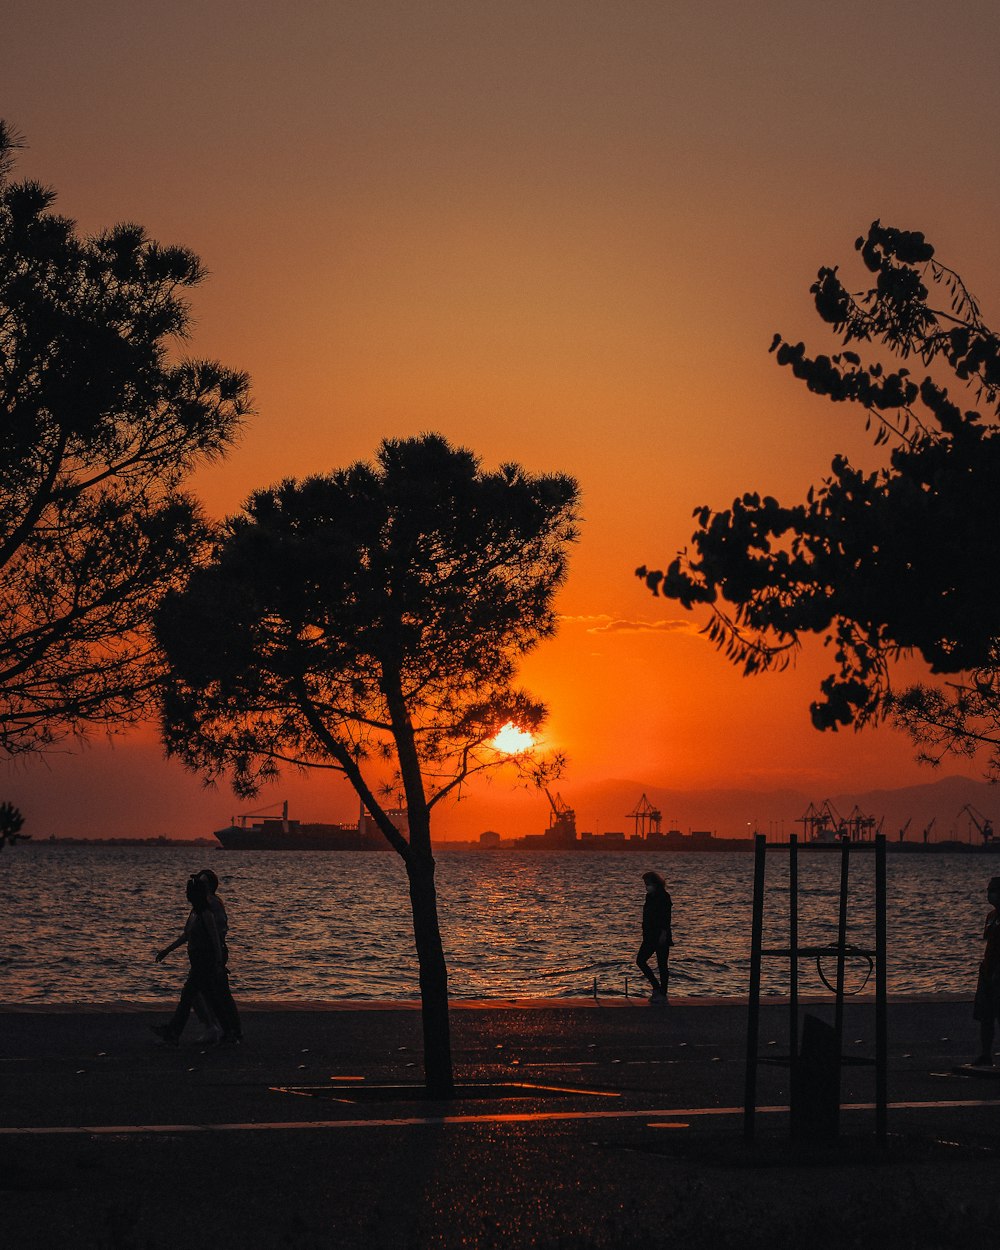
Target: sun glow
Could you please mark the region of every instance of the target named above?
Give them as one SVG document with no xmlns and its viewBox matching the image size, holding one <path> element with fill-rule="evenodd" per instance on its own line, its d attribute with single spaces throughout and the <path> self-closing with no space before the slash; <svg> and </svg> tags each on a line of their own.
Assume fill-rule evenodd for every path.
<svg viewBox="0 0 1000 1250">
<path fill-rule="evenodd" d="M 529 733 L 521 730 L 512 722 L 507 722 L 490 741 L 488 745 L 508 754 L 517 754 L 527 751 L 535 745 L 535 738 Z"/>
</svg>

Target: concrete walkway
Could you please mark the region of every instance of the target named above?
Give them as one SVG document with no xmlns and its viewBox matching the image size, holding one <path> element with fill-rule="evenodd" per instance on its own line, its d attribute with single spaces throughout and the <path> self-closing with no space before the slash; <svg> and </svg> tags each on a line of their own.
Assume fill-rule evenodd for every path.
<svg viewBox="0 0 1000 1250">
<path fill-rule="evenodd" d="M 741 1134 L 746 1010 L 736 1002 L 678 1002 L 665 1009 L 614 999 L 614 1004 L 547 1002 L 455 1005 L 452 1026 L 459 1099 L 444 1105 L 422 1099 L 420 1015 L 411 1005 L 244 1005 L 245 1043 L 240 1048 L 158 1047 L 148 1025 L 158 1018 L 142 1008 L 0 1009 L 0 1204 L 5 1244 L 27 1246 L 185 1247 L 732 1246 L 966 1246 L 1000 1227 L 996 1180 L 1000 1145 L 1000 1079 L 952 1073 L 977 1047 L 968 1001 L 904 1001 L 890 1004 L 890 1142 L 883 1151 L 874 1143 L 873 1075 L 867 1066 L 843 1069 L 841 1142 L 793 1148 L 788 1141 L 787 1068 L 760 1068 L 756 1140 L 748 1147 Z M 874 1053 L 872 1004 L 854 1001 L 847 1007 L 845 1051 L 861 1057 Z M 788 1017 L 779 1003 L 763 1008 L 761 1054 L 781 1051 Z"/>
</svg>

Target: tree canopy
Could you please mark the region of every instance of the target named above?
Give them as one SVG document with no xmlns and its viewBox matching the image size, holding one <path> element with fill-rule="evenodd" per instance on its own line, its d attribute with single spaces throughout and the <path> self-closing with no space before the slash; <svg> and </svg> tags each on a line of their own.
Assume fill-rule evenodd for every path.
<svg viewBox="0 0 1000 1250">
<path fill-rule="evenodd" d="M 255 492 L 241 515 L 228 519 L 213 562 L 193 574 L 185 590 L 167 596 L 159 614 L 159 634 L 172 665 L 164 721 L 168 750 L 212 778 L 229 771 L 238 792 L 250 796 L 285 765 L 332 768 L 362 787 L 378 814 L 376 777 L 396 770 L 407 780 L 397 749 L 409 738 L 420 764 L 422 794 L 406 794 L 411 807 L 425 801 L 431 808 L 471 774 L 497 764 L 497 753 L 484 746 L 509 719 L 534 730 L 545 709 L 513 685 L 518 658 L 555 631 L 552 597 L 565 576 L 567 545 L 575 536 L 576 485 L 566 476 L 532 477 L 513 464 L 485 474 L 472 453 L 433 436 L 382 443 L 376 461 Z"/>
<path fill-rule="evenodd" d="M 568 547 L 576 535 L 578 492 L 575 481 L 563 475 L 533 476 L 512 463 L 485 473 L 474 455 L 436 435 L 382 442 L 374 463 L 360 462 L 345 469 L 255 492 L 241 515 L 228 519 L 213 561 L 193 573 L 185 589 L 166 596 L 158 615 L 158 634 L 171 665 L 162 718 L 167 751 L 210 779 L 229 773 L 238 792 L 249 795 L 289 765 L 338 771 L 349 780 L 408 869 L 424 1005 L 427 1081 L 442 1093 L 452 1086 L 447 1041 L 447 977 L 437 924 L 430 830 L 432 809 L 468 777 L 511 761 L 490 742 L 508 720 L 536 731 L 546 709 L 515 684 L 518 660 L 556 628 L 552 598 L 566 575 Z M 382 796 L 384 785 L 404 792 L 409 826 L 398 829 Z"/>
<path fill-rule="evenodd" d="M 121 224 L 92 237 L 79 235 L 72 221 L 51 211 L 56 193 L 35 182 L 10 179 L 19 138 L 0 122 L 0 753 L 34 749 L 93 724 L 117 725 L 145 712 L 159 669 L 150 631 L 151 612 L 164 588 L 177 583 L 205 552 L 210 532 L 195 502 L 179 488 L 193 466 L 226 450 L 249 408 L 248 377 L 210 361 L 171 358 L 170 352 L 189 332 L 190 312 L 184 295 L 205 277 L 197 256 L 184 248 L 158 245 L 136 224 Z"/>
<path fill-rule="evenodd" d="M 710 605 L 709 636 L 746 675 L 788 664 L 804 634 L 822 634 L 832 649 L 834 666 L 810 711 L 817 728 L 864 724 L 889 713 L 934 755 L 948 749 L 972 753 L 982 741 L 1000 743 L 998 711 L 1000 528 L 1000 338 L 984 323 L 977 303 L 958 274 L 940 263 L 923 234 L 884 227 L 877 220 L 855 246 L 875 282 L 868 290 L 849 294 L 836 268 L 822 268 L 812 288 L 817 311 L 838 339 L 840 351 L 815 355 L 775 334 L 772 348 L 778 362 L 817 395 L 862 406 L 877 445 L 888 449 L 888 463 L 871 473 L 855 468 L 841 455 L 803 502 L 787 505 L 748 491 L 725 510 L 698 507 L 692 543 L 662 570 L 637 569 L 650 588 L 690 607 Z M 934 675 L 956 675 L 956 681 L 893 691 L 892 662 L 906 654 L 919 654 Z"/>
</svg>

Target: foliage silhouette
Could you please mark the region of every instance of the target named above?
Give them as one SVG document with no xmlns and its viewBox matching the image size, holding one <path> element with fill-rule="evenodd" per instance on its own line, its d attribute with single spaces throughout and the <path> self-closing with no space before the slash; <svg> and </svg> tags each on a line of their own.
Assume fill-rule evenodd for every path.
<svg viewBox="0 0 1000 1250">
<path fill-rule="evenodd" d="M 508 720 L 535 731 L 546 709 L 514 684 L 517 659 L 554 631 L 553 595 L 565 577 L 568 545 L 576 538 L 577 486 L 568 476 L 530 476 L 514 464 L 486 474 L 470 451 L 452 447 L 438 435 L 382 443 L 376 461 L 258 492 L 227 525 L 213 563 L 194 572 L 185 590 L 167 595 L 158 614 L 158 634 L 172 667 L 164 707 L 164 738 L 168 751 L 211 779 L 230 772 L 237 791 L 249 796 L 288 765 L 336 770 L 349 780 L 406 866 L 420 974 L 428 1089 L 446 1096 L 453 1088 L 448 1019 L 447 973 L 438 923 L 431 838 L 431 810 L 471 775 L 508 764 L 538 779 L 560 761 L 505 756 L 488 742 Z M 382 783 L 405 794 L 409 830 L 396 829 L 380 796 Z"/>
<path fill-rule="evenodd" d="M 159 667 L 151 644 L 150 617 L 162 589 L 181 579 L 205 551 L 209 531 L 194 501 L 178 489 L 193 465 L 224 452 L 248 408 L 248 378 L 210 361 L 168 361 L 167 345 L 184 337 L 191 317 L 183 294 L 205 276 L 197 258 L 184 248 L 159 246 L 136 225 L 122 224 L 94 237 L 79 237 L 72 222 L 51 211 L 55 193 L 34 182 L 13 182 L 10 175 L 19 138 L 0 121 L 0 754 L 37 749 L 95 724 L 113 728 L 148 711 Z"/>
<path fill-rule="evenodd" d="M 14 845 L 18 840 L 27 839 L 28 835 L 22 835 L 20 832 L 24 824 L 24 818 L 19 809 L 9 802 L 5 801 L 0 804 L 0 851 L 9 843 Z"/>
<path fill-rule="evenodd" d="M 864 407 L 876 445 L 888 447 L 888 465 L 867 474 L 837 455 L 830 476 L 793 507 L 755 493 L 744 494 L 725 511 L 697 508 L 698 531 L 666 571 L 636 570 L 651 589 L 690 607 L 711 605 L 707 635 L 746 675 L 787 665 L 806 633 L 824 634 L 837 668 L 821 682 L 821 698 L 811 705 L 812 721 L 821 729 L 864 724 L 888 714 L 920 745 L 922 758 L 937 761 L 949 750 L 972 756 L 984 742 L 992 748 L 990 769 L 998 770 L 1000 738 L 1000 550 L 997 501 L 1000 496 L 1000 341 L 959 276 L 939 262 L 922 234 L 883 227 L 877 220 L 856 245 L 875 285 L 860 294 L 848 294 L 836 269 L 822 268 L 812 289 L 818 313 L 832 328 L 843 350 L 814 356 L 776 335 L 770 350 L 815 394 Z M 914 652 L 923 658 L 933 674 L 955 674 L 954 682 L 914 686 L 897 695 L 891 685 L 892 661 Z M 891 360 L 864 362 L 854 345 L 869 354 L 880 344 Z M 965 388 L 965 408 L 948 393 L 948 380 Z M 909 370 L 913 364 L 924 367 L 918 380 Z"/>
</svg>

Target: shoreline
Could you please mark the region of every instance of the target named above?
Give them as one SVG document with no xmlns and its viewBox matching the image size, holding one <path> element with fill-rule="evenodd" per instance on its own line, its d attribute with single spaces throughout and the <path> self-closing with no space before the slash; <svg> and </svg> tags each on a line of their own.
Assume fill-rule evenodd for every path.
<svg viewBox="0 0 1000 1250">
<path fill-rule="evenodd" d="M 475 1012 L 549 1010 L 595 1010 L 633 1008 L 645 1010 L 648 1006 L 648 995 L 629 996 L 546 998 L 511 998 L 449 999 L 449 1010 Z M 262 1013 L 421 1011 L 420 998 L 406 999 L 238 999 L 240 1012 Z M 32 1002 L 24 1003 L 0 1001 L 0 1015 L 44 1014 L 63 1015 L 88 1014 L 128 1014 L 162 1012 L 172 999 L 123 1001 Z M 966 990 L 950 992 L 888 993 L 887 1002 L 898 1006 L 928 1004 L 973 1003 L 973 994 Z M 680 1009 L 746 1007 L 746 996 L 670 996 L 669 1007 Z M 799 994 L 798 1003 L 807 1006 L 822 1006 L 831 1002 L 830 994 Z M 787 995 L 768 995 L 761 998 L 761 1007 L 787 1007 L 789 1000 Z M 874 994 L 848 996 L 847 1002 L 863 1006 L 873 1006 Z"/>
<path fill-rule="evenodd" d="M 562 845 L 526 843 L 513 839 L 485 847 L 473 841 L 443 840 L 435 844 L 435 854 L 450 853 L 483 856 L 501 856 L 509 854 L 607 854 L 622 855 L 655 854 L 707 855 L 728 853 L 751 854 L 755 851 L 755 839 L 716 837 L 691 844 L 685 834 L 684 840 L 602 841 L 597 836 Z M 172 850 L 205 850 L 227 855 L 258 854 L 312 854 L 331 855 L 354 854 L 384 854 L 392 852 L 390 845 L 366 847 L 291 847 L 276 845 L 265 847 L 226 847 L 206 839 L 130 838 L 36 838 L 29 836 L 20 839 L 16 849 L 23 852 L 46 848 Z M 890 855 L 956 854 L 989 856 L 1000 853 L 999 838 L 985 844 L 958 839 L 943 839 L 925 843 L 886 840 L 886 852 Z M 847 844 L 853 852 L 872 853 L 875 846 L 874 840 L 798 841 L 796 845 L 799 853 L 835 853 Z M 790 841 L 767 837 L 767 851 L 789 851 Z"/>
</svg>

